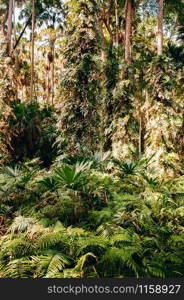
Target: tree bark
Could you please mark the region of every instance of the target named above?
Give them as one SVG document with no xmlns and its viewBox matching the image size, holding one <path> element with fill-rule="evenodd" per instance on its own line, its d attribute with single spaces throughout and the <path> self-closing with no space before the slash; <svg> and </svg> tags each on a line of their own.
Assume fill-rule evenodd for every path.
<svg viewBox="0 0 184 300">
<path fill-rule="evenodd" d="M 13 0 L 13 27 L 14 31 L 13 40 L 13 44 L 17 43 L 16 42 L 16 23 L 15 8 L 15 0 Z M 15 62 L 15 69 L 17 75 L 18 70 L 19 72 L 18 61 L 18 57 L 17 50 L 12 47 L 14 52 Z"/>
<path fill-rule="evenodd" d="M 9 3 L 7 3 L 6 6 L 5 12 L 2 22 L 1 27 L 2 25 L 3 34 L 6 39 L 7 37 L 6 22 L 7 22 L 9 13 Z"/>
<path fill-rule="evenodd" d="M 119 41 L 119 27 L 118 29 L 119 25 L 119 21 L 118 10 L 118 2 L 119 1 L 115 0 L 115 11 L 116 25 L 116 38 L 115 47 L 119 48 L 118 47 Z"/>
<path fill-rule="evenodd" d="M 10 54 L 11 50 L 11 46 L 12 30 L 13 26 L 12 25 L 13 7 L 13 0 L 9 0 L 9 4 L 8 17 L 8 22 L 7 37 L 7 53 Z"/>
<path fill-rule="evenodd" d="M 51 79 L 52 77 L 52 105 L 54 105 L 55 89 L 55 41 L 52 41 L 52 53 L 53 59 L 51 69 L 52 74 Z"/>
<path fill-rule="evenodd" d="M 31 85 L 30 100 L 33 101 L 33 97 L 34 85 L 34 43 L 35 27 L 35 0 L 32 0 L 32 44 L 31 49 L 32 47 L 31 54 Z"/>
<path fill-rule="evenodd" d="M 15 0 L 13 0 L 13 24 L 14 34 L 13 39 L 14 37 L 13 42 L 15 45 L 16 41 L 16 24 L 15 9 Z"/>
<path fill-rule="evenodd" d="M 162 55 L 163 51 L 163 27 L 164 11 L 164 0 L 158 0 L 158 24 L 157 41 L 157 53 L 158 55 Z"/>
<path fill-rule="evenodd" d="M 107 45 L 103 30 L 103 23 L 104 25 L 103 21 L 100 21 L 98 19 L 96 24 L 98 32 L 100 38 L 101 44 L 101 58 L 103 62 L 105 62 L 107 57 L 107 53 L 106 48 L 107 50 Z"/>
<path fill-rule="evenodd" d="M 129 65 L 131 62 L 132 44 L 132 29 L 133 25 L 134 11 L 134 0 L 126 0 L 125 7 L 125 18 L 126 22 L 125 35 L 125 60 Z"/>
</svg>

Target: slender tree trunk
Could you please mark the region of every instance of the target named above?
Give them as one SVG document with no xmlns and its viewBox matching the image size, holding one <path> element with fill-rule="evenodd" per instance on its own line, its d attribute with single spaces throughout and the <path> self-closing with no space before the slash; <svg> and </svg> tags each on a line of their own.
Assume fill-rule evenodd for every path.
<svg viewBox="0 0 184 300">
<path fill-rule="evenodd" d="M 139 155 L 141 155 L 142 151 L 142 115 L 140 110 L 139 115 Z"/>
<path fill-rule="evenodd" d="M 101 58 L 103 62 L 105 62 L 107 57 L 107 52 L 106 50 L 107 46 L 106 41 L 103 30 L 103 23 L 104 25 L 103 21 L 97 21 L 97 25 L 98 33 L 100 37 L 101 45 Z"/>
<path fill-rule="evenodd" d="M 125 7 L 125 18 L 126 22 L 125 35 L 125 60 L 129 65 L 131 62 L 132 44 L 132 29 L 133 25 L 134 11 L 134 0 L 126 0 Z"/>
<path fill-rule="evenodd" d="M 119 27 L 118 29 L 119 25 L 119 21 L 118 10 L 118 0 L 115 0 L 115 10 L 116 24 L 116 44 L 115 45 L 118 49 L 119 39 Z"/>
<path fill-rule="evenodd" d="M 13 32 L 14 34 L 13 39 L 14 45 L 16 42 L 16 25 L 15 10 L 15 0 L 13 0 L 13 30 L 14 28 Z"/>
<path fill-rule="evenodd" d="M 16 42 L 16 25 L 15 10 L 15 0 L 13 0 L 13 30 L 14 28 L 13 33 L 14 33 L 13 36 L 13 43 L 15 46 Z M 18 61 L 17 50 L 13 48 L 15 59 L 15 69 L 17 73 L 18 70 Z"/>
<path fill-rule="evenodd" d="M 45 74 L 44 72 L 45 75 L 44 76 L 45 80 L 44 78 L 43 89 L 43 93 L 44 97 L 43 95 L 44 103 L 47 104 L 47 70 L 45 70 Z"/>
<path fill-rule="evenodd" d="M 53 59 L 51 67 L 52 76 L 51 74 L 52 82 L 52 105 L 54 105 L 54 100 L 55 92 L 54 88 L 55 90 L 55 83 L 54 85 L 55 81 L 55 41 L 53 41 L 52 46 L 52 53 Z"/>
<path fill-rule="evenodd" d="M 106 40 L 103 29 L 103 25 L 104 23 L 102 15 L 101 15 L 100 19 L 98 13 L 95 13 L 95 17 L 96 27 L 99 35 L 99 39 L 101 43 L 101 59 L 104 63 L 105 62 L 107 54 L 106 50 L 107 44 L 106 45 Z"/>
<path fill-rule="evenodd" d="M 6 8 L 5 12 L 2 22 L 1 26 L 2 25 L 3 34 L 6 39 L 7 37 L 6 22 L 7 22 L 9 13 L 9 3 L 6 4 Z"/>
<path fill-rule="evenodd" d="M 30 100 L 33 101 L 34 84 L 34 43 L 35 27 L 35 0 L 32 0 L 32 44 L 31 49 L 32 47 L 31 54 L 31 85 Z"/>
<path fill-rule="evenodd" d="M 107 19 L 104 19 L 104 23 L 109 34 L 110 38 L 110 42 L 113 46 L 114 41 L 114 37 L 111 27 L 110 23 L 110 19 L 108 16 Z"/>
<path fill-rule="evenodd" d="M 51 70 L 51 65 L 50 61 L 48 61 L 48 65 L 47 80 L 47 105 L 49 105 L 50 101 L 51 87 L 51 78 L 50 74 Z"/>
<path fill-rule="evenodd" d="M 9 5 L 8 18 L 8 22 L 7 37 L 7 53 L 10 54 L 11 50 L 11 46 L 12 32 L 12 28 L 13 28 L 12 24 L 13 8 L 13 0 L 9 0 Z"/>
<path fill-rule="evenodd" d="M 163 27 L 164 11 L 164 0 L 158 0 L 158 24 L 157 41 L 157 53 L 158 55 L 162 55 L 163 51 Z"/>
</svg>

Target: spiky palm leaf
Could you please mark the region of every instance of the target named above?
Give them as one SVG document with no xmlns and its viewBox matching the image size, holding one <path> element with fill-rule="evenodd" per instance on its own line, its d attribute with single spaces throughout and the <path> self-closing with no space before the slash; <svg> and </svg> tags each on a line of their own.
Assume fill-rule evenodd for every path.
<svg viewBox="0 0 184 300">
<path fill-rule="evenodd" d="M 58 186 L 70 188 L 75 190 L 81 188 L 86 182 L 85 171 L 89 169 L 89 163 L 87 162 L 85 163 L 78 163 L 74 165 L 70 166 L 68 165 L 64 165 L 60 168 L 56 168 L 55 170 L 55 174 L 54 179 L 55 179 Z"/>
<path fill-rule="evenodd" d="M 7 167 L 5 167 L 5 168 L 1 170 L 1 174 L 2 174 L 11 178 L 15 179 L 20 175 L 20 171 L 21 172 L 19 167 L 17 166 L 13 167 L 15 168 Z"/>
</svg>

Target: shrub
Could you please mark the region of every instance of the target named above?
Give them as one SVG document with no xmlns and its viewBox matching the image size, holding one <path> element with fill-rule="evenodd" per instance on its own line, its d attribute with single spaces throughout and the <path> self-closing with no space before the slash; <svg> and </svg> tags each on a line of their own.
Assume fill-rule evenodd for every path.
<svg viewBox="0 0 184 300">
<path fill-rule="evenodd" d="M 52 107 L 41 107 L 38 103 L 34 102 L 30 103 L 21 102 L 17 100 L 12 103 L 1 113 L 0 120 L 0 137 L 1 151 L 2 155 L 10 159 L 11 161 L 16 162 L 21 161 L 39 156 L 42 161 L 44 166 L 47 166 L 51 164 L 52 160 L 56 154 L 56 149 L 53 145 L 57 136 L 57 132 L 54 124 L 55 122 L 54 112 Z"/>
</svg>

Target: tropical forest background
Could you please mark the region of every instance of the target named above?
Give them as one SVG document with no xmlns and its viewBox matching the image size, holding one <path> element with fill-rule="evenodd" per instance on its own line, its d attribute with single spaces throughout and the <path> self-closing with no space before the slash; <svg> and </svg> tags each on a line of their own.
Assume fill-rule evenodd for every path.
<svg viewBox="0 0 184 300">
<path fill-rule="evenodd" d="M 0 0 L 0 278 L 52 278 L 113 277 L 117 278 L 136 277 L 184 277 L 184 71 L 184 1 L 180 0 L 41 0 Z"/>
</svg>

